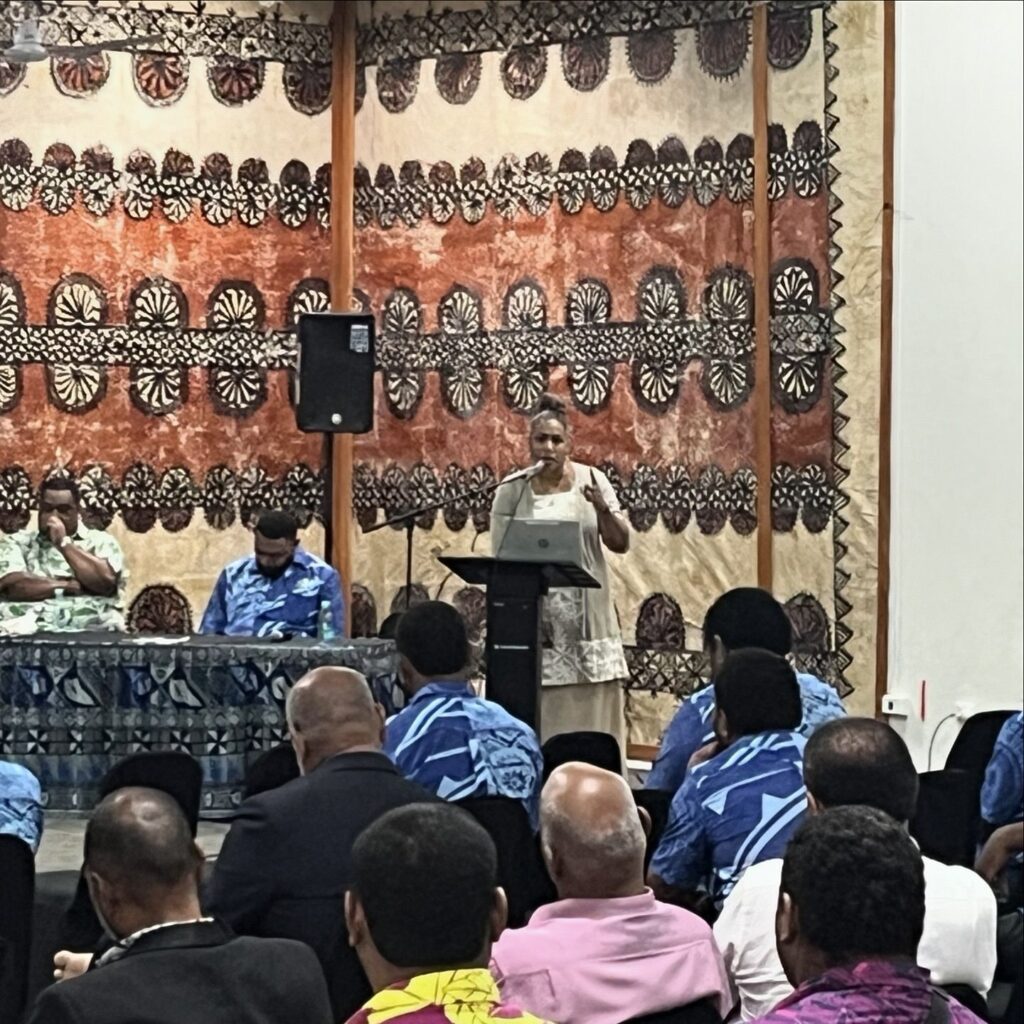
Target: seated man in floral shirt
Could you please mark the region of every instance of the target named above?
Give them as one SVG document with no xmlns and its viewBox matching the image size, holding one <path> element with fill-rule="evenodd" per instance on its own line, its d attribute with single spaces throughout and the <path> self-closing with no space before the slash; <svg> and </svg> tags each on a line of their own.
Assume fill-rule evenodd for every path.
<svg viewBox="0 0 1024 1024">
<path fill-rule="evenodd" d="M 127 575 L 120 546 L 109 533 L 87 527 L 81 520 L 79 494 L 75 481 L 65 476 L 53 476 L 41 485 L 37 525 L 8 536 L 0 535 L 0 632 L 125 630 L 123 610 Z"/>
<path fill-rule="evenodd" d="M 297 519 L 288 511 L 271 511 L 261 514 L 254 528 L 254 553 L 231 562 L 220 574 L 202 619 L 199 633 L 234 636 L 283 637 L 302 636 L 328 638 L 344 634 L 344 609 L 340 576 L 334 568 L 299 544 Z"/>
<path fill-rule="evenodd" d="M 980 1019 L 953 999 L 930 987 L 928 971 L 916 965 L 925 916 L 925 882 L 922 855 L 902 824 L 877 809 L 861 806 L 830 808 L 808 819 L 791 840 L 784 859 L 775 929 L 778 954 L 794 992 L 759 1020 L 767 1024 L 874 1024 L 883 1021 L 887 1024 L 980 1024 Z"/>
</svg>

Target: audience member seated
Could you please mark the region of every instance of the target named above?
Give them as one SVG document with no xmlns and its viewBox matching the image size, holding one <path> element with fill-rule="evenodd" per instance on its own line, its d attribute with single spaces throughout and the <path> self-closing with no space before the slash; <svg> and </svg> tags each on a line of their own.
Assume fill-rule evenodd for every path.
<svg viewBox="0 0 1024 1024">
<path fill-rule="evenodd" d="M 887 724 L 870 719 L 850 718 L 826 723 L 808 740 L 803 757 L 809 815 L 836 806 L 865 805 L 880 810 L 905 827 L 914 815 L 919 780 L 908 749 L 898 734 Z M 967 868 L 946 865 L 924 856 L 925 904 L 924 930 L 917 953 L 917 963 L 930 973 L 933 985 L 967 985 L 984 996 L 991 986 L 996 962 L 996 903 L 986 884 Z M 775 948 L 773 925 L 784 861 L 775 858 L 750 867 L 730 894 L 715 925 L 715 935 L 739 995 L 742 1020 L 753 1020 L 770 1009 L 792 992 Z"/>
<path fill-rule="evenodd" d="M 784 858 L 776 922 L 776 944 L 787 977 L 796 990 L 761 1020 L 772 1024 L 924 1024 L 942 1020 L 955 1024 L 976 1024 L 980 1018 L 931 987 L 927 971 L 915 965 L 925 919 L 925 875 L 921 855 L 906 829 L 889 815 L 870 807 L 850 806 L 826 810 L 809 818 L 792 838 Z"/>
<path fill-rule="evenodd" d="M 300 939 L 314 949 L 327 977 L 336 1020 L 353 1013 L 369 994 L 368 984 L 344 937 L 343 896 L 351 877 L 352 845 L 364 828 L 386 811 L 418 801 L 437 800 L 418 785 L 403 779 L 381 749 L 383 722 L 365 679 L 353 670 L 331 667 L 317 668 L 296 683 L 285 702 L 288 725 L 302 776 L 243 802 L 227 834 L 205 894 L 205 910 L 223 920 L 240 934 Z"/>
<path fill-rule="evenodd" d="M 707 611 L 703 626 L 704 650 L 710 661 L 712 682 L 728 653 L 742 648 L 761 648 L 783 656 L 789 655 L 792 644 L 792 625 L 780 603 L 767 591 L 756 588 L 736 588 L 719 597 Z M 658 755 L 645 784 L 646 788 L 676 791 L 682 783 L 691 757 L 702 747 L 714 741 L 713 721 L 715 706 L 713 686 L 709 685 L 685 700 L 679 708 L 664 734 Z M 810 673 L 797 673 L 803 715 L 797 731 L 807 737 L 822 723 L 844 715 L 845 711 L 836 690 Z"/>
<path fill-rule="evenodd" d="M 324 616 L 334 637 L 344 633 L 344 613 L 341 583 L 338 572 L 323 560 L 302 548 L 298 539 L 298 526 L 294 516 L 284 510 L 261 514 L 254 529 L 254 554 L 232 562 L 221 572 L 201 622 L 200 633 L 240 636 L 317 636 Z"/>
<path fill-rule="evenodd" d="M 427 600 L 404 613 L 397 627 L 396 644 L 400 656 L 399 677 L 410 703 L 386 725 L 385 749 L 404 774 L 450 802 L 473 796 L 501 796 L 520 800 L 528 811 L 533 828 L 537 827 L 537 807 L 543 770 L 543 758 L 534 731 L 497 704 L 476 695 L 466 678 L 469 661 L 469 647 L 465 625 L 457 609 L 443 602 Z"/>
<path fill-rule="evenodd" d="M 406 807 L 388 812 L 364 832 L 353 847 L 353 883 L 344 901 L 349 937 L 375 993 L 349 1024 L 500 1024 L 504 1022 L 539 1024 L 538 1018 L 503 1000 L 488 968 L 492 943 L 504 928 L 507 910 L 504 892 L 497 886 L 497 857 L 493 842 L 483 828 L 462 809 L 441 803 Z"/>
<path fill-rule="evenodd" d="M 981 794 L 981 817 L 987 825 L 994 828 L 1024 820 L 1024 712 L 1018 712 L 1007 719 L 1000 731 L 987 768 Z"/>
<path fill-rule="evenodd" d="M 761 861 L 780 856 L 807 809 L 801 766 L 805 739 L 796 732 L 802 713 L 800 693 L 794 670 L 781 655 L 753 648 L 729 654 L 716 674 L 714 684 L 716 743 L 702 751 L 709 759 L 692 767 L 671 803 L 667 825 L 650 865 L 650 883 L 659 897 L 691 899 L 701 889 L 719 906 L 748 867 Z"/>
<path fill-rule="evenodd" d="M 43 829 L 43 814 L 41 788 L 38 780 L 33 773 L 23 766 L 7 761 L 0 761 L 0 834 L 11 834 L 23 839 L 35 853 L 38 849 Z"/>
<path fill-rule="evenodd" d="M 549 873 L 558 891 L 558 901 L 535 911 L 527 927 L 505 931 L 492 950 L 492 971 L 504 997 L 560 1024 L 618 1024 L 633 1017 L 709 1000 L 723 1016 L 731 1007 L 727 978 L 709 926 L 689 911 L 658 901 L 644 883 L 645 829 L 628 786 L 620 776 L 576 761 L 555 769 L 541 793 L 541 844 Z"/>
<path fill-rule="evenodd" d="M 122 552 L 116 540 L 106 531 L 89 528 L 80 519 L 78 485 L 70 478 L 55 475 L 43 483 L 40 490 L 38 520 L 34 526 L 8 536 L 0 533 L 0 632 L 124 630 L 124 597 L 127 579 Z"/>
<path fill-rule="evenodd" d="M 976 872 L 1005 897 L 997 925 L 996 949 L 997 953 L 997 979 L 1011 983 L 1013 987 L 1010 1004 L 1003 1018 L 1006 1024 L 1018 1024 L 1024 1020 L 1024 908 L 1019 890 L 1011 895 L 1004 884 L 1004 872 L 1013 861 L 1018 861 L 1024 849 L 1024 821 L 998 827 L 988 838 L 979 854 L 976 864 Z"/>
<path fill-rule="evenodd" d="M 235 937 L 225 924 L 201 915 L 197 889 L 204 861 L 181 809 L 171 797 L 157 790 L 129 787 L 114 792 L 98 805 L 86 829 L 84 871 L 95 908 L 115 944 L 94 960 L 87 972 L 49 987 L 39 996 L 29 1024 L 140 1024 L 265 1024 L 327 1024 L 332 1019 L 323 977 L 312 951 L 296 942 Z"/>
</svg>

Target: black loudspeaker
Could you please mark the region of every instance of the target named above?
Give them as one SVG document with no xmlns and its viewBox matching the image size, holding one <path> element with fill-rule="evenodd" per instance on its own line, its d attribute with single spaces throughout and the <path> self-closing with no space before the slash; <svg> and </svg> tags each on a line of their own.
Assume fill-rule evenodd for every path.
<svg viewBox="0 0 1024 1024">
<path fill-rule="evenodd" d="M 372 429 L 375 359 L 374 320 L 371 314 L 323 312 L 302 314 L 298 321 L 299 353 L 295 399 L 297 425 L 301 431 L 328 433 L 364 433 Z"/>
</svg>

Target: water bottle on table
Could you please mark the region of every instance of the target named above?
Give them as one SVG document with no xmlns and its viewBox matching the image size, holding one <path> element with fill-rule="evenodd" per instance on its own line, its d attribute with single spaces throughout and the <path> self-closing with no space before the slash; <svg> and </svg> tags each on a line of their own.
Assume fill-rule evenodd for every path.
<svg viewBox="0 0 1024 1024">
<path fill-rule="evenodd" d="M 331 602 L 325 599 L 320 604 L 317 627 L 317 634 L 318 640 L 325 642 L 330 641 L 336 638 L 337 634 L 334 626 Z"/>
</svg>

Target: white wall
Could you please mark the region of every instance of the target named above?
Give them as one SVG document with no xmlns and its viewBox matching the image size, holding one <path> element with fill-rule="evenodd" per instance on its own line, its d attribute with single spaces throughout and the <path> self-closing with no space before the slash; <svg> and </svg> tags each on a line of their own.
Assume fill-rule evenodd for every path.
<svg viewBox="0 0 1024 1024">
<path fill-rule="evenodd" d="M 1022 513 L 1022 396 L 1024 316 L 1022 312 L 1022 4 L 1014 2 L 943 3 L 932 0 L 897 3 L 893 372 L 892 504 L 889 692 L 911 698 L 914 710 L 908 719 L 890 719 L 903 733 L 921 769 L 937 724 L 963 700 L 976 710 L 1021 706 L 1024 620 L 1024 517 Z M 935 738 L 933 767 L 941 767 L 959 724 L 949 720 Z M 921 680 L 927 680 L 926 714 L 922 723 L 919 704 Z"/>
</svg>

